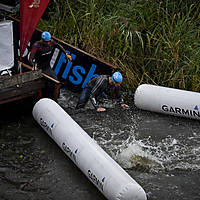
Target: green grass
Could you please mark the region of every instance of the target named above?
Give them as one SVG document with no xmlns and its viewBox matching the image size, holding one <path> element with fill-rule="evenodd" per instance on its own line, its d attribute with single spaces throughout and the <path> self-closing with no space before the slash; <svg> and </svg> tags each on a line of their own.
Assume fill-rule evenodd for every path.
<svg viewBox="0 0 200 200">
<path fill-rule="evenodd" d="M 61 39 L 118 67 L 123 74 L 125 78 L 124 84 L 129 88 L 135 90 L 139 84 L 146 83 L 196 91 L 200 91 L 200 85 L 199 78 L 200 72 L 199 68 L 200 64 L 200 13 L 200 4 L 194 0 L 167 0 L 163 1 L 151 0 L 89 0 L 76 0 L 72 1 L 68 0 L 55 0 L 50 3 L 45 15 L 46 17 L 42 19 L 39 24 L 40 29 L 49 31 L 55 36 Z"/>
</svg>

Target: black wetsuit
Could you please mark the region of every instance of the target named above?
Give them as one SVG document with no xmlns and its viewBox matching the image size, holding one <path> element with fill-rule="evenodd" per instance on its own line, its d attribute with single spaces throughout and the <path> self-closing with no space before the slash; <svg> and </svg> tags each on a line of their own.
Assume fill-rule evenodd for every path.
<svg viewBox="0 0 200 200">
<path fill-rule="evenodd" d="M 64 48 L 53 40 L 50 41 L 46 42 L 44 42 L 38 41 L 34 43 L 30 52 L 30 54 L 29 61 L 32 66 L 34 63 L 34 61 L 37 65 L 37 68 L 42 69 L 42 72 L 56 80 L 58 80 L 56 73 L 53 70 L 50 65 L 50 62 L 53 55 L 54 51 L 56 47 L 60 49 L 64 52 L 65 52 Z M 55 83 L 49 80 L 45 79 L 45 88 L 43 91 L 43 95 L 44 97 L 53 98 L 54 89 L 55 87 Z"/>
<path fill-rule="evenodd" d="M 36 63 L 38 68 L 41 69 L 46 74 L 57 80 L 58 80 L 56 75 L 55 73 L 50 66 L 50 62 L 53 54 L 54 53 L 54 49 L 57 47 L 65 52 L 64 48 L 56 43 L 55 41 L 51 40 L 51 41 L 43 43 L 43 42 L 38 41 L 34 43 L 30 52 L 30 56 L 29 61 L 32 66 L 34 64 L 33 61 L 35 58 L 35 63 Z"/>
<path fill-rule="evenodd" d="M 109 76 L 107 75 L 101 75 L 99 76 L 94 78 L 87 83 L 80 96 L 78 103 L 76 107 L 77 109 L 82 108 L 85 106 L 89 99 L 90 97 L 91 99 L 96 98 L 92 102 L 95 108 L 97 109 L 98 107 L 98 105 L 96 101 L 95 100 L 99 100 L 103 98 L 105 99 L 111 97 L 111 98 L 115 98 L 117 99 L 119 104 L 123 104 L 123 100 L 120 89 L 120 86 L 117 86 L 109 84 Z"/>
</svg>

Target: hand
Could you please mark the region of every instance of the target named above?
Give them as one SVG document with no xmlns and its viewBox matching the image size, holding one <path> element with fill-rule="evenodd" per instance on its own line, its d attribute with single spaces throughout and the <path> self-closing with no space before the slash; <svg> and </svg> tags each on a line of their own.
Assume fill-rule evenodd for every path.
<svg viewBox="0 0 200 200">
<path fill-rule="evenodd" d="M 105 112 L 107 110 L 104 108 L 99 107 L 101 108 L 97 108 L 97 112 Z"/>
<path fill-rule="evenodd" d="M 124 108 L 128 108 L 130 107 L 126 104 L 121 104 L 121 107 Z"/>
<path fill-rule="evenodd" d="M 66 52 L 66 56 L 68 61 L 72 61 L 72 57 L 68 54 Z"/>
</svg>

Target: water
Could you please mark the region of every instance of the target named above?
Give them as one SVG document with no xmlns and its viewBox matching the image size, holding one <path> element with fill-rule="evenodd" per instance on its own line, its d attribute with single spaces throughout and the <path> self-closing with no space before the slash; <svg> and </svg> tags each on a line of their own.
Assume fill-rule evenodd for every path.
<svg viewBox="0 0 200 200">
<path fill-rule="evenodd" d="M 129 109 L 124 110 L 118 107 L 109 109 L 104 113 L 97 113 L 92 108 L 90 104 L 83 110 L 79 113 L 74 110 L 77 95 L 65 90 L 62 90 L 59 103 L 84 130 L 115 160 L 143 187 L 147 194 L 149 200 L 200 200 L 200 130 L 199 121 L 158 114 L 139 110 L 131 102 Z M 76 200 L 107 200 L 62 151 L 55 143 L 40 127 L 34 120 L 31 113 L 33 107 L 29 102 L 21 104 L 19 103 L 1 107 L 0 134 L 0 199 L 3 200 L 55 200 L 61 200 L 65 199 Z"/>
</svg>

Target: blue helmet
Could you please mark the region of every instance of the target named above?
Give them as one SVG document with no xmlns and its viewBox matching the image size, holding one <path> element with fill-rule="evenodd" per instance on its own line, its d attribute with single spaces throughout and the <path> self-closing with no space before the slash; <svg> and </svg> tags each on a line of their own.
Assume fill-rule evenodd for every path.
<svg viewBox="0 0 200 200">
<path fill-rule="evenodd" d="M 41 38 L 42 40 L 46 41 L 50 41 L 51 39 L 51 34 L 48 32 L 46 31 L 42 33 Z"/>
<path fill-rule="evenodd" d="M 112 79 L 113 81 L 122 82 L 122 80 L 123 78 L 121 73 L 120 72 L 116 72 L 112 75 Z"/>
</svg>

